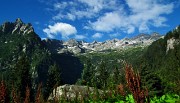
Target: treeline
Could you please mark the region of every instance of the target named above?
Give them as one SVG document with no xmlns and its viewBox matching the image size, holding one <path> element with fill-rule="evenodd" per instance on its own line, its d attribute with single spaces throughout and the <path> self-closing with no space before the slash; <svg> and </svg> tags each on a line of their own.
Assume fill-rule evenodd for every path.
<svg viewBox="0 0 180 103">
<path fill-rule="evenodd" d="M 95 66 L 92 63 L 89 59 L 86 62 L 84 69 L 82 73 L 82 75 L 81 79 L 76 83 L 82 85 L 86 85 L 98 88 L 98 89 L 107 90 L 112 90 L 116 89 L 119 84 L 126 84 L 125 77 L 126 65 L 124 62 L 124 66 L 122 63 L 120 67 L 116 66 L 113 67 L 115 68 L 108 68 L 108 63 L 104 62 L 106 61 L 101 61 L 99 65 Z M 155 96 L 153 95 L 162 96 L 164 93 L 165 95 L 163 88 L 164 90 L 164 85 L 161 79 L 153 72 L 152 71 L 145 68 L 139 69 L 140 68 L 134 70 L 137 71 L 138 71 L 141 76 L 141 81 L 142 87 L 140 88 L 148 89 L 149 95 L 150 96 Z"/>
<path fill-rule="evenodd" d="M 59 86 L 61 82 L 61 70 L 56 63 L 55 63 L 49 67 L 47 75 L 46 73 L 45 75 L 47 79 L 43 82 L 35 82 L 35 83 L 32 81 L 36 81 L 31 77 L 38 74 L 32 74 L 36 72 L 34 72 L 30 71 L 32 70 L 30 64 L 29 60 L 27 56 L 23 55 L 24 56 L 20 57 L 16 64 L 9 70 L 0 73 L 1 74 L 1 78 L 0 78 L 2 82 L 1 83 L 2 88 L 0 92 L 3 92 L 4 89 L 7 90 L 5 92 L 6 101 L 2 103 L 9 103 L 10 101 L 14 101 L 14 103 L 19 103 L 23 101 L 26 101 L 28 95 L 28 101 L 31 102 L 35 102 L 34 99 L 35 101 L 37 97 L 36 95 L 41 93 L 41 99 L 46 100 L 48 99 L 48 97 L 55 87 Z M 3 86 L 5 86 L 5 87 L 3 90 Z M 2 95 L 4 95 L 3 93 Z M 28 103 L 27 101 L 26 103 Z M 17 101 L 19 102 L 16 102 Z"/>
<path fill-rule="evenodd" d="M 102 93 L 98 94 L 98 92 L 96 93 L 90 93 L 90 99 L 88 100 L 82 97 L 78 99 L 78 94 L 76 98 L 77 99 L 72 100 L 68 99 L 65 99 L 67 95 L 64 97 L 53 98 L 53 99 L 52 103 L 71 102 L 104 102 L 108 103 L 115 102 L 123 102 L 121 103 L 127 102 L 132 103 L 136 102 L 136 103 L 155 102 L 165 102 L 167 101 L 176 102 L 180 100 L 179 96 L 174 94 L 172 95 L 163 95 L 166 94 L 163 90 L 161 82 L 159 78 L 154 73 L 147 70 L 143 69 L 145 71 L 140 71 L 140 72 L 137 70 L 132 68 L 132 66 L 125 64 L 122 70 L 121 70 L 117 68 L 114 69 L 112 74 L 107 71 L 106 64 L 105 62 L 101 62 L 96 71 L 95 72 L 91 71 L 88 71 L 88 69 L 84 69 L 83 73 L 82 74 L 82 79 L 77 82 L 81 84 L 82 85 L 86 85 L 95 87 L 95 88 L 103 90 L 103 95 Z M 16 103 L 23 103 L 21 102 L 28 103 L 32 102 L 39 103 L 43 103 L 48 102 L 46 97 L 44 96 L 49 96 L 50 93 L 52 93 L 53 89 L 58 88 L 56 87 L 60 85 L 60 72 L 56 64 L 52 65 L 49 70 L 48 73 L 48 79 L 44 88 L 41 82 L 35 90 L 31 84 L 31 79 L 28 75 L 29 74 L 28 70 L 28 60 L 24 57 L 23 57 L 18 61 L 17 66 L 19 68 L 26 68 L 27 70 L 22 69 L 22 76 L 17 76 L 17 74 L 15 77 L 20 79 L 17 80 L 24 83 L 17 86 L 18 82 L 14 85 L 10 86 L 12 85 L 6 80 L 1 80 L 0 89 L 0 102 L 5 103 L 13 102 Z M 93 69 L 93 67 L 90 61 L 88 60 L 86 65 L 85 68 L 90 68 Z M 23 76 L 25 74 L 28 76 Z"/>
<path fill-rule="evenodd" d="M 77 98 L 74 100 L 63 99 L 63 97 L 55 98 L 54 99 L 53 103 L 68 102 L 83 102 L 81 103 L 88 102 L 124 102 L 122 103 L 127 102 L 133 103 L 134 101 L 137 103 L 141 103 L 150 102 L 150 97 L 147 88 L 143 88 L 142 82 L 141 81 L 141 77 L 139 73 L 133 70 L 132 66 L 126 64 L 124 68 L 125 72 L 124 77 L 124 81 L 126 81 L 122 84 L 121 82 L 120 84 L 116 86 L 117 88 L 106 89 L 103 91 L 103 95 L 102 93 L 98 94 L 93 94 L 96 95 L 96 99 L 95 97 L 91 95 L 94 98 L 89 100 L 83 99 L 83 97 L 79 99 Z M 10 95 L 9 97 L 8 88 L 9 88 L 5 81 L 2 80 L 0 86 L 0 102 L 3 103 L 7 103 L 11 102 L 16 103 L 23 103 L 21 102 L 28 103 L 32 102 L 39 103 L 44 103 L 48 101 L 43 98 L 43 95 L 44 97 L 42 86 L 40 83 L 37 89 L 37 92 L 33 95 L 35 95 L 33 99 L 32 98 L 31 96 L 34 94 L 31 93 L 32 89 L 28 85 L 26 86 L 24 91 L 18 91 L 16 90 L 18 89 L 13 86 L 12 85 L 12 90 L 10 91 Z M 172 100 L 174 102 L 179 101 L 179 98 L 174 98 L 176 99 Z M 103 82 L 102 86 L 103 88 L 106 84 L 107 83 Z M 52 84 L 55 86 L 58 82 L 57 80 L 56 84 Z M 23 96 L 22 94 L 21 96 L 22 92 L 24 92 Z M 50 87 L 52 88 L 56 88 L 57 87 Z M 50 79 L 54 79 L 56 78 L 52 78 Z M 52 74 L 51 77 L 53 77 Z M 51 84 L 53 82 L 52 80 Z"/>
</svg>

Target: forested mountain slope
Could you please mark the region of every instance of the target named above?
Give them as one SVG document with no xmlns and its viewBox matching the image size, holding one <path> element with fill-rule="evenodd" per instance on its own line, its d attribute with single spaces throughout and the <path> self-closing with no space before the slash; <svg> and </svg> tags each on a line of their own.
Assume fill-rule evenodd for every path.
<svg viewBox="0 0 180 103">
<path fill-rule="evenodd" d="M 139 61 L 143 62 L 141 64 L 144 69 L 154 72 L 157 76 L 158 75 L 165 84 L 167 88 L 173 88 L 174 92 L 179 92 L 180 94 L 180 87 L 179 89 L 180 81 L 180 25 L 173 30 L 167 33 L 164 38 L 158 40 L 154 42 L 149 46 L 147 50 L 143 56 L 142 60 Z"/>
</svg>

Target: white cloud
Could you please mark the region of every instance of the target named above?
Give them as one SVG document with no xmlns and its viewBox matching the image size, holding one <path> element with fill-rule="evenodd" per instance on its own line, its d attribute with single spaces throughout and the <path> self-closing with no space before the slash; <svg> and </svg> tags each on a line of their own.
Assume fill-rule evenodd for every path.
<svg viewBox="0 0 180 103">
<path fill-rule="evenodd" d="M 150 31 L 146 23 L 141 23 L 141 25 L 139 27 L 139 32 L 143 33 L 147 32 L 146 33 L 148 32 L 149 34 Z"/>
<path fill-rule="evenodd" d="M 87 38 L 85 35 L 75 35 L 75 39 L 80 39 L 81 40 Z"/>
<path fill-rule="evenodd" d="M 119 15 L 120 14 L 113 12 L 109 12 L 111 13 L 107 13 L 103 16 L 96 20 L 98 21 L 91 23 L 92 28 L 95 30 L 99 31 L 108 32 L 113 31 L 113 28 L 114 30 L 117 26 L 118 27 L 122 25 L 119 25 L 122 19 Z"/>
<path fill-rule="evenodd" d="M 137 30 L 142 33 L 146 33 L 150 32 L 152 27 L 160 27 L 167 26 L 166 21 L 168 20 L 166 16 L 167 15 L 173 12 L 174 7 L 177 2 L 158 0 L 123 0 L 125 1 L 117 0 L 74 0 L 66 1 L 62 0 L 64 1 L 56 1 L 53 5 L 53 12 L 54 16 L 52 18 L 55 23 L 58 20 L 70 20 L 76 22 L 78 22 L 78 27 L 80 27 L 83 29 L 88 29 L 88 31 L 92 31 L 99 32 L 103 33 L 104 32 L 108 33 L 110 37 L 112 36 L 116 36 L 116 34 L 121 33 L 131 34 L 135 32 Z M 54 32 L 50 30 L 51 24 L 49 27 L 43 30 L 51 38 L 55 36 L 59 33 L 64 37 L 75 34 L 76 33 L 66 33 L 63 31 L 58 29 L 54 34 Z M 92 36 L 94 38 L 100 38 L 104 35 L 97 33 Z M 84 35 L 74 35 L 75 38 L 86 38 L 82 36 Z M 75 28 L 74 32 L 77 32 Z M 55 26 L 54 24 L 53 27 Z"/>
<path fill-rule="evenodd" d="M 77 32 L 76 28 L 69 24 L 65 23 L 57 22 L 59 23 L 57 23 L 53 25 L 49 25 L 48 28 L 43 29 L 43 32 L 45 32 L 49 38 L 54 38 L 57 34 L 58 36 L 58 34 L 62 36 L 62 38 L 67 38 L 72 35 L 76 34 Z"/>
<path fill-rule="evenodd" d="M 94 33 L 96 34 L 92 35 L 92 38 L 97 39 L 98 39 L 102 38 L 103 34 L 99 33 Z"/>
<path fill-rule="evenodd" d="M 172 13 L 174 5 L 172 3 L 166 4 L 164 4 L 160 2 L 152 0 L 127 0 L 126 3 L 129 8 L 130 8 L 129 11 L 125 10 L 124 8 L 120 8 L 120 9 L 115 11 L 106 13 L 106 14 L 99 17 L 96 21 L 92 22 L 89 23 L 89 27 L 90 27 L 94 30 L 104 32 L 110 32 L 116 30 L 120 30 L 124 32 L 129 34 L 134 33 L 134 32 L 136 28 L 140 31 L 138 32 L 149 32 L 151 26 L 158 27 L 166 26 L 165 22 L 167 21 L 166 17 L 163 15 L 167 14 Z"/>
<path fill-rule="evenodd" d="M 112 38 L 114 38 L 122 35 L 119 33 L 115 33 L 113 34 L 108 35 Z"/>
<path fill-rule="evenodd" d="M 74 21 L 76 18 L 76 16 L 70 13 L 68 13 L 65 15 L 64 15 L 60 13 L 55 16 L 53 16 L 53 20 L 59 20 L 66 19 Z"/>
<path fill-rule="evenodd" d="M 103 0 L 77 0 L 79 1 L 86 4 L 90 7 L 93 12 L 99 12 L 103 7 Z"/>
<path fill-rule="evenodd" d="M 135 27 L 130 25 L 127 27 L 127 33 L 130 34 L 134 33 L 135 29 Z"/>
<path fill-rule="evenodd" d="M 90 23 L 90 25 L 94 30 L 104 32 L 112 32 L 117 29 L 119 30 L 119 29 L 125 32 L 126 33 L 130 34 L 134 32 L 135 31 L 135 27 L 131 25 L 128 19 L 125 14 L 123 16 L 123 12 L 121 16 L 120 13 L 121 12 L 109 12 L 111 13 L 107 13 L 103 16 L 99 18 L 96 22 Z"/>
<path fill-rule="evenodd" d="M 65 18 L 65 15 L 63 15 L 59 13 L 59 14 L 56 15 L 52 17 L 53 20 L 57 20 Z"/>
<path fill-rule="evenodd" d="M 69 13 L 67 13 L 67 17 L 69 20 L 73 20 L 73 22 L 76 18 L 73 14 Z"/>
<path fill-rule="evenodd" d="M 68 5 L 68 3 L 66 2 L 62 2 L 60 3 L 55 3 L 54 5 L 54 9 L 57 10 L 66 8 Z"/>
<path fill-rule="evenodd" d="M 164 17 L 158 17 L 152 22 L 155 27 L 167 26 L 167 25 L 163 23 L 167 21 L 168 20 Z"/>
<path fill-rule="evenodd" d="M 76 0 L 78 1 L 74 1 L 68 2 L 69 1 L 58 2 L 54 4 L 54 10 L 59 13 L 57 13 L 54 17 L 53 15 L 53 19 L 55 20 L 60 20 L 63 18 L 64 19 L 73 20 L 77 19 L 88 18 L 88 19 L 98 17 L 101 11 L 106 9 L 107 10 L 114 10 L 118 8 L 119 8 L 117 4 L 118 1 L 116 0 L 110 0 L 112 1 L 106 0 Z M 79 6 L 80 5 L 82 6 Z"/>
</svg>

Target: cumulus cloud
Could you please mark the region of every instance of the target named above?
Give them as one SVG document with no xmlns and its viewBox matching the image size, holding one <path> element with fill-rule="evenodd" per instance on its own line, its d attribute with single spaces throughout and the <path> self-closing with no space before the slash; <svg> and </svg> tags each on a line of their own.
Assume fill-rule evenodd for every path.
<svg viewBox="0 0 180 103">
<path fill-rule="evenodd" d="M 129 34 L 134 32 L 135 31 L 135 27 L 133 26 L 132 25 L 129 21 L 129 20 L 125 14 L 123 16 L 123 12 L 121 16 L 120 14 L 122 13 L 118 12 L 110 12 L 108 13 L 107 13 L 103 16 L 99 18 L 98 18 L 96 22 L 90 22 L 90 26 L 91 26 L 93 30 L 104 32 L 111 32 L 117 29 L 119 29 Z"/>
<path fill-rule="evenodd" d="M 120 14 L 113 12 L 109 12 L 111 13 L 107 13 L 103 16 L 99 18 L 98 18 L 96 22 L 90 23 L 93 29 L 97 30 L 98 31 L 108 32 L 113 31 L 113 29 L 120 26 L 119 23 L 123 21 L 120 21 L 123 19 L 118 15 Z"/>
<path fill-rule="evenodd" d="M 79 19 L 86 18 L 90 19 L 91 18 L 98 17 L 101 11 L 106 10 L 104 9 L 109 10 L 113 10 L 117 9 L 118 5 L 117 0 L 110 0 L 112 1 L 106 0 L 78 0 L 76 1 L 70 1 L 70 2 L 68 1 L 58 2 L 53 5 L 55 11 L 58 12 L 54 17 L 53 15 L 53 19 L 56 20 L 66 19 L 74 21 L 74 20 Z M 80 5 L 82 6 L 79 6 Z"/>
<path fill-rule="evenodd" d="M 65 23 L 57 22 L 59 23 L 57 23 L 53 25 L 49 25 L 48 28 L 43 29 L 43 32 L 45 32 L 49 38 L 53 38 L 58 35 L 61 35 L 63 39 L 64 38 L 68 38 L 68 37 L 77 33 L 77 31 L 75 27 L 69 24 Z"/>
<path fill-rule="evenodd" d="M 79 1 L 86 4 L 91 8 L 93 12 L 98 12 L 103 8 L 104 4 L 103 5 L 103 0 L 77 0 Z"/>
<path fill-rule="evenodd" d="M 76 22 L 78 22 L 78 28 L 80 27 L 89 31 L 101 32 L 101 33 L 97 33 L 92 36 L 92 38 L 102 38 L 103 34 L 100 34 L 102 33 L 109 34 L 110 37 L 115 37 L 122 33 L 131 34 L 135 32 L 136 31 L 138 31 L 142 33 L 148 33 L 150 32 L 152 27 L 160 27 L 167 26 L 166 22 L 168 20 L 166 16 L 167 15 L 173 12 L 173 10 L 175 6 L 175 2 L 159 0 L 123 0 L 125 1 L 117 0 L 71 0 L 67 1 L 63 0 L 64 1 L 58 1 L 53 4 L 53 15 L 52 19 L 55 23 L 58 20 L 68 20 Z M 43 30 L 48 36 L 52 38 L 58 34 L 61 34 L 62 37 L 67 37 L 71 35 L 76 34 L 77 31 L 76 28 L 68 24 L 67 28 L 71 28 L 65 32 L 65 30 L 59 25 L 63 25 L 62 24 L 58 24 L 57 26 L 56 24 L 52 26 L 50 24 L 47 28 Z M 79 35 L 74 35 L 75 38 L 84 38 L 87 36 Z M 61 28 L 57 30 L 54 28 L 58 27 L 57 28 L 61 27 Z"/>
<path fill-rule="evenodd" d="M 140 32 L 148 32 L 150 28 L 149 28 L 150 26 L 159 27 L 166 26 L 165 22 L 167 21 L 167 20 L 164 15 L 167 14 L 172 13 L 174 5 L 172 4 L 174 3 L 164 4 L 162 3 L 157 1 L 151 0 L 127 0 L 126 2 L 127 6 L 129 9 L 128 11 L 124 9 L 121 9 L 113 12 L 109 12 L 104 15 L 99 17 L 95 22 L 90 22 L 90 24 L 89 24 L 91 28 L 97 31 L 106 32 L 114 31 L 114 30 L 118 29 L 124 32 L 129 34 L 134 33 L 136 27 L 139 31 Z"/>
<path fill-rule="evenodd" d="M 99 33 L 94 33 L 96 34 L 92 35 L 92 38 L 97 39 L 99 39 L 103 37 L 103 34 Z"/>
</svg>

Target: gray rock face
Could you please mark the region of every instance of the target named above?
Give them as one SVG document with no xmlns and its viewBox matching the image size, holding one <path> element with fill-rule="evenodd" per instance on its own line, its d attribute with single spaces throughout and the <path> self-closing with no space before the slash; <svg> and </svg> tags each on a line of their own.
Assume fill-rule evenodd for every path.
<svg viewBox="0 0 180 103">
<path fill-rule="evenodd" d="M 52 95 L 51 93 L 48 99 L 49 100 L 53 100 L 55 98 L 59 99 L 62 98 L 70 100 L 72 100 L 76 98 L 80 98 L 79 99 L 83 97 L 83 98 L 87 98 L 92 94 L 98 92 L 100 94 L 104 93 L 103 92 L 102 90 L 96 90 L 95 88 L 91 87 L 83 86 L 73 85 L 69 85 L 65 84 L 65 85 L 57 87 L 57 89 L 54 89 Z"/>
<path fill-rule="evenodd" d="M 167 40 L 167 45 L 166 52 L 167 54 L 169 50 L 174 49 L 174 45 L 176 45 L 180 43 L 180 40 L 178 39 L 172 38 Z"/>
<path fill-rule="evenodd" d="M 62 42 L 64 41 L 58 42 L 57 41 L 59 40 L 52 40 L 50 41 L 54 43 L 50 43 L 46 41 L 44 42 L 47 43 L 49 47 L 55 47 L 53 51 L 56 51 L 58 53 L 64 53 L 68 52 L 76 54 L 82 53 L 95 52 L 104 52 L 110 50 L 116 50 L 125 49 L 129 47 L 143 46 L 147 46 L 151 44 L 152 42 L 157 40 L 163 37 L 157 33 L 154 33 L 150 35 L 146 34 L 141 34 L 135 37 L 131 38 L 117 39 L 108 40 L 104 42 L 99 42 L 95 41 L 91 43 L 89 43 L 82 41 L 76 41 L 75 39 L 71 39 L 68 41 Z M 51 49 L 52 51 L 52 48 Z"/>
<path fill-rule="evenodd" d="M 17 33 L 18 34 L 24 34 L 22 35 L 28 34 L 32 32 L 34 32 L 34 30 L 31 24 L 29 23 L 27 24 L 23 23 L 21 19 L 19 18 L 17 19 L 16 20 L 14 23 L 9 22 L 5 22 L 2 26 L 1 29 L 2 27 L 1 31 L 5 33 L 9 33 L 13 34 Z"/>
<path fill-rule="evenodd" d="M 81 45 L 79 42 L 74 39 L 70 39 L 69 41 L 64 42 L 64 45 L 66 45 L 70 47 L 78 46 Z"/>
</svg>

